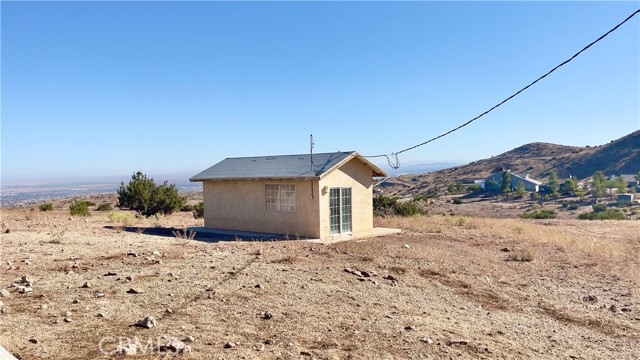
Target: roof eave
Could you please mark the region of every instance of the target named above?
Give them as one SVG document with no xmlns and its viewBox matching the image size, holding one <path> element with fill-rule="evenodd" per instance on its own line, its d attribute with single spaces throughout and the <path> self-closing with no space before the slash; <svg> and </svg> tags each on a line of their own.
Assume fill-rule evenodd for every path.
<svg viewBox="0 0 640 360">
<path fill-rule="evenodd" d="M 190 182 L 195 182 L 218 181 L 264 181 L 287 180 L 318 180 L 321 178 L 318 176 L 290 176 L 286 177 L 240 177 L 218 178 L 189 178 Z"/>
<path fill-rule="evenodd" d="M 348 156 L 344 159 L 320 175 L 320 178 L 323 178 L 334 170 L 342 166 L 353 159 L 357 158 L 361 161 L 367 166 L 372 169 L 373 173 L 373 177 L 386 177 L 387 173 L 358 153 L 354 151 Z"/>
</svg>

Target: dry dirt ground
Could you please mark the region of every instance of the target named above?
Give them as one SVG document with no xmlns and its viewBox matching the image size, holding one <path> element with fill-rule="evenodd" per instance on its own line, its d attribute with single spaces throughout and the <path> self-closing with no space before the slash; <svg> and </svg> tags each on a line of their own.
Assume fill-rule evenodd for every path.
<svg viewBox="0 0 640 360">
<path fill-rule="evenodd" d="M 324 245 L 302 241 L 235 241 L 214 243 L 125 231 L 105 214 L 94 212 L 90 218 L 69 217 L 68 211 L 39 212 L 26 209 L 3 209 L 0 266 L 1 307 L 0 320 L 0 344 L 21 359 L 145 359 L 168 358 L 219 359 L 386 359 L 452 358 L 521 359 L 637 359 L 640 355 L 640 222 L 636 221 L 518 220 L 435 215 L 410 218 L 376 218 L 377 226 L 400 227 L 405 232 L 394 236 Z M 129 220 L 128 225 L 143 228 L 166 228 L 202 224 L 186 212 L 157 219 Z M 189 354 L 157 349 L 173 336 L 191 348 Z M 156 318 L 158 325 L 150 329 L 131 326 L 147 315 Z M 137 355 L 115 354 L 119 342 L 137 351 Z M 19 293 L 23 275 L 32 283 L 32 292 Z"/>
</svg>

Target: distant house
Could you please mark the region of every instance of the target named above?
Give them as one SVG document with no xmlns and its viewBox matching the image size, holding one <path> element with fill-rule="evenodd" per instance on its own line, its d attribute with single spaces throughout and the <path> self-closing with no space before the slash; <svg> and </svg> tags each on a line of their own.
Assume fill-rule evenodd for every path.
<svg viewBox="0 0 640 360">
<path fill-rule="evenodd" d="M 280 234 L 327 240 L 361 237 L 397 232 L 393 229 L 374 229 L 372 205 L 373 177 L 386 176 L 385 172 L 354 151 L 316 154 L 228 158 L 192 177 L 190 181 L 203 183 L 204 205 L 204 228 Z"/>
<path fill-rule="evenodd" d="M 617 197 L 617 202 L 632 202 L 633 200 L 633 194 L 618 194 Z"/>
<path fill-rule="evenodd" d="M 624 178 L 624 179 L 627 183 L 627 187 L 630 188 L 637 187 L 639 186 L 638 181 L 635 174 L 634 175 L 626 174 L 619 175 Z M 617 176 L 610 176 L 610 180 L 613 180 L 617 178 Z"/>
<path fill-rule="evenodd" d="M 515 189 L 518 183 L 522 182 L 524 186 L 526 191 L 533 192 L 539 192 L 542 182 L 539 181 L 532 178 L 527 174 L 524 176 L 511 172 L 511 170 L 504 170 L 509 172 L 511 181 L 510 188 Z M 488 189 L 493 183 L 496 188 L 500 188 L 502 184 L 502 179 L 503 171 L 501 171 L 493 174 L 488 177 L 482 181 L 476 182 L 484 189 Z"/>
</svg>

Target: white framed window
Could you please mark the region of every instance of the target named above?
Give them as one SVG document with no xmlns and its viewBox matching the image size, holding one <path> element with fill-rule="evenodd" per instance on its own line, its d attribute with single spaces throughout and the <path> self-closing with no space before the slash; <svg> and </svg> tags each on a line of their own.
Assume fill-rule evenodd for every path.
<svg viewBox="0 0 640 360">
<path fill-rule="evenodd" d="M 296 189 L 294 184 L 265 184 L 266 211 L 296 212 Z"/>
</svg>

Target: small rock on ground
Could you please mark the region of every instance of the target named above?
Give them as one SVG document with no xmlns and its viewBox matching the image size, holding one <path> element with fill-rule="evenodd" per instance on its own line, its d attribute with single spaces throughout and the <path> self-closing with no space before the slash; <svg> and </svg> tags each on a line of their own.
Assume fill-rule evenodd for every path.
<svg viewBox="0 0 640 360">
<path fill-rule="evenodd" d="M 149 329 L 159 325 L 156 319 L 151 316 L 147 316 L 135 323 L 134 325 L 139 327 L 143 327 Z"/>
<path fill-rule="evenodd" d="M 159 346 L 159 350 L 163 352 L 168 352 L 176 354 L 177 353 L 187 353 L 191 352 L 191 348 L 183 342 L 179 340 L 174 337 L 170 337 L 165 344 Z"/>
<path fill-rule="evenodd" d="M 274 315 L 269 311 L 267 310 L 268 311 L 264 311 L 261 315 L 262 319 L 268 320 L 273 318 Z"/>
</svg>

